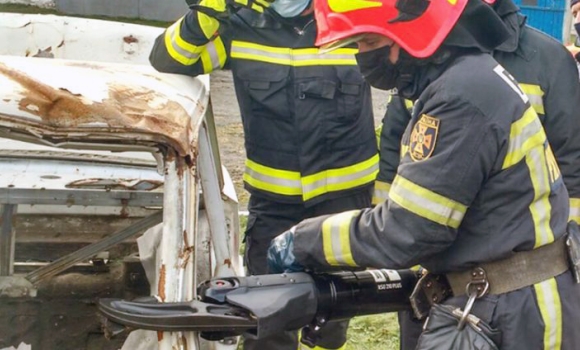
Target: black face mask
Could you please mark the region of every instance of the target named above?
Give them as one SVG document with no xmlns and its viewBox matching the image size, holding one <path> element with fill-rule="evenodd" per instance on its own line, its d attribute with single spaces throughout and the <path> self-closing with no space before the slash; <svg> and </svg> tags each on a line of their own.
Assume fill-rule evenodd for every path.
<svg viewBox="0 0 580 350">
<path fill-rule="evenodd" d="M 383 90 L 390 90 L 396 87 L 397 83 L 398 72 L 395 64 L 393 64 L 389 61 L 389 57 L 391 46 L 386 46 L 366 52 L 358 53 L 355 55 L 358 66 L 361 73 L 369 84 L 374 87 Z"/>
<path fill-rule="evenodd" d="M 580 36 L 580 23 L 575 23 L 574 26 L 575 29 L 577 34 L 578 34 L 579 38 Z"/>
</svg>

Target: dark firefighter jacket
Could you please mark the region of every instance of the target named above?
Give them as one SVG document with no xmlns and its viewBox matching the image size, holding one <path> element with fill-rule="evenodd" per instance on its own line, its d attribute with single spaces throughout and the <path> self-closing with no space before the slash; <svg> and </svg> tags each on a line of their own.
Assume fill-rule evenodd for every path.
<svg viewBox="0 0 580 350">
<path fill-rule="evenodd" d="M 403 136 L 401 162 L 389 193 L 389 200 L 369 209 L 357 210 L 305 220 L 296 227 L 293 252 L 299 265 L 315 268 L 331 266 L 353 266 L 395 269 L 406 268 L 419 264 L 435 274 L 466 270 L 476 264 L 505 258 L 514 251 L 526 251 L 551 243 L 565 233 L 568 216 L 568 195 L 541 123 L 527 96 L 503 67 L 488 54 L 471 54 L 458 57 L 423 90 L 414 106 L 411 120 Z M 534 349 L 553 348 L 552 343 L 562 344 L 562 319 L 578 322 L 580 318 L 580 288 L 567 290 L 568 298 L 559 300 L 560 279 L 553 278 L 538 284 L 512 293 L 490 296 L 497 306 L 491 323 L 504 333 L 505 349 Z M 570 327 L 573 342 L 580 340 L 575 323 L 566 322 L 564 327 Z M 561 275 L 571 284 L 571 273 Z M 474 312 L 476 316 L 488 321 L 488 316 Z M 511 305 L 512 294 L 518 296 Z"/>
<path fill-rule="evenodd" d="M 193 9 L 157 38 L 150 57 L 151 64 L 159 71 L 191 75 L 205 74 L 220 68 L 231 68 L 243 123 L 247 156 L 244 182 L 247 189 L 253 194 L 284 202 L 314 204 L 329 198 L 342 196 L 347 192 L 370 189 L 378 171 L 378 162 L 370 90 L 357 68 L 354 56 L 356 49 L 346 48 L 321 55 L 315 45 L 316 26 L 311 16 L 291 21 L 273 17 L 268 13 L 260 14 L 243 9 L 231 15 L 228 21 L 220 22 Z"/>
<path fill-rule="evenodd" d="M 580 223 L 580 136 L 580 109 L 575 101 L 580 101 L 580 87 L 576 65 L 566 48 L 548 36 L 524 24 L 524 18 L 514 13 L 511 17 L 518 20 L 519 26 L 511 26 L 516 31 L 511 42 L 504 44 L 494 52 L 494 57 L 519 83 L 520 88 L 528 95 L 531 104 L 543 125 L 561 171 L 570 196 L 570 219 Z M 412 103 L 393 96 L 384 119 L 380 142 L 380 169 L 375 186 L 375 194 L 373 202 L 377 203 L 387 198 L 389 187 L 395 176 L 399 162 L 400 138 L 409 120 Z"/>
</svg>

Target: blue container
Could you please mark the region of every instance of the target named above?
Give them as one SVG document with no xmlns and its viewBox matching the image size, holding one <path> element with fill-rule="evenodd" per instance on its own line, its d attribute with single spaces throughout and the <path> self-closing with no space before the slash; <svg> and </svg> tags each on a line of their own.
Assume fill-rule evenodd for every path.
<svg viewBox="0 0 580 350">
<path fill-rule="evenodd" d="M 526 15 L 528 18 L 527 24 L 537 29 L 546 33 L 561 42 L 565 42 L 562 37 L 564 18 L 567 9 L 565 0 L 514 0 L 516 4 L 520 7 L 522 14 Z"/>
</svg>

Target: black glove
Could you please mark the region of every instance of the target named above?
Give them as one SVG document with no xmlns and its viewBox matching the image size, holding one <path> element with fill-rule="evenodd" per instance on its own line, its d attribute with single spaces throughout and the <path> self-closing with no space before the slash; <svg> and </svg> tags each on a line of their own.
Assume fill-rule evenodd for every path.
<svg viewBox="0 0 580 350">
<path fill-rule="evenodd" d="M 295 226 L 289 230 L 274 238 L 271 242 L 267 252 L 267 260 L 269 272 L 270 273 L 297 272 L 304 271 L 304 267 L 296 262 L 293 250 L 294 248 L 294 238 Z"/>
<path fill-rule="evenodd" d="M 230 7 L 236 9 L 242 8 L 243 7 L 248 8 L 257 12 L 263 13 L 265 8 L 269 7 L 275 0 L 202 0 L 195 4 L 191 5 L 190 8 L 197 10 L 213 17 L 219 18 L 225 16 L 227 12 L 225 7 Z"/>
</svg>

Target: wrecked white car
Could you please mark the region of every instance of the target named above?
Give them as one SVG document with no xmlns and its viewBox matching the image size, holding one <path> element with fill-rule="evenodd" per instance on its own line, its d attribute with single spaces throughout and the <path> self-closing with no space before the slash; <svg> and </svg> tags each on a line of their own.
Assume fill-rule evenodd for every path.
<svg viewBox="0 0 580 350">
<path fill-rule="evenodd" d="M 195 332 L 142 333 L 127 340 L 121 336 L 107 340 L 101 329 L 95 306 L 96 298 L 156 295 L 163 301 L 171 302 L 195 299 L 195 286 L 207 277 L 239 275 L 237 201 L 231 180 L 220 161 L 210 99 L 209 77 L 192 78 L 158 73 L 148 65 L 147 58 L 151 45 L 162 29 L 114 22 L 44 15 L 0 14 L 0 86 L 0 349 L 20 346 L 35 349 L 120 349 L 123 345 L 127 349 L 235 349 L 237 338 L 202 343 Z"/>
</svg>

